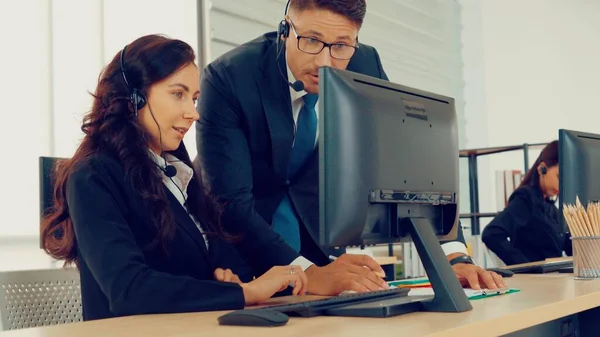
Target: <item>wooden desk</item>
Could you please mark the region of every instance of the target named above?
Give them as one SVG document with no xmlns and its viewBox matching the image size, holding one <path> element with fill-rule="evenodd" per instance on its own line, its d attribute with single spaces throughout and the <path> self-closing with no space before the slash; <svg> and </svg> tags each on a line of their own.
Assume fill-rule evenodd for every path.
<svg viewBox="0 0 600 337">
<path fill-rule="evenodd" d="M 472 301 L 473 310 L 465 313 L 416 313 L 384 319 L 376 318 L 323 317 L 303 318 L 292 318 L 286 326 L 273 328 L 241 327 L 218 326 L 217 318 L 223 312 L 136 316 L 6 332 L 0 335 L 8 337 L 58 337 L 81 336 L 87 337 L 106 336 L 209 336 L 213 337 L 241 335 L 245 337 L 254 337 L 335 336 L 353 336 L 402 337 L 419 336 L 442 337 L 499 336 L 524 329 L 600 306 L 600 281 L 576 281 L 571 274 L 561 274 L 556 273 L 543 275 L 516 275 L 508 280 L 509 286 L 521 289 L 519 293 Z M 589 316 L 600 317 L 596 312 Z M 594 320 L 588 317 L 587 321 Z"/>
<path fill-rule="evenodd" d="M 374 257 L 374 260 L 380 265 L 387 265 L 394 264 L 398 263 L 398 259 L 394 256 L 377 256 L 379 257 Z"/>
</svg>

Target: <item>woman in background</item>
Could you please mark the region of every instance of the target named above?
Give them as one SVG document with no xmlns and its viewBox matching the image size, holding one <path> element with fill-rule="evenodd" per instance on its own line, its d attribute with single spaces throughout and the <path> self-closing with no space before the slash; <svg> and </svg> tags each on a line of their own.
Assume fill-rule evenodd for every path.
<svg viewBox="0 0 600 337">
<path fill-rule="evenodd" d="M 572 255 L 571 244 L 568 233 L 563 233 L 559 212 L 553 199 L 559 194 L 559 164 L 558 141 L 553 141 L 546 146 L 528 172 L 520 185 L 512 194 L 505 209 L 486 226 L 482 234 L 482 240 L 489 249 L 493 252 L 507 265 L 538 261 L 550 258 L 563 256 L 563 250 L 568 255 Z"/>
<path fill-rule="evenodd" d="M 100 76 L 90 113 L 85 116 L 83 126 L 84 138 L 72 158 L 58 168 L 53 210 L 45 218 L 42 225 L 42 242 L 44 250 L 55 258 L 76 264 L 80 272 L 84 320 L 128 315 L 236 309 L 265 300 L 292 284 L 294 294 L 305 293 L 306 277 L 301 268 L 294 266 L 275 267 L 253 280 L 251 275 L 236 275 L 243 261 L 228 241 L 236 239 L 221 230 L 218 209 L 206 195 L 182 141 L 187 131 L 199 117 L 195 105 L 199 92 L 199 74 L 193 50 L 185 42 L 156 35 L 140 37 L 116 54 Z"/>
</svg>

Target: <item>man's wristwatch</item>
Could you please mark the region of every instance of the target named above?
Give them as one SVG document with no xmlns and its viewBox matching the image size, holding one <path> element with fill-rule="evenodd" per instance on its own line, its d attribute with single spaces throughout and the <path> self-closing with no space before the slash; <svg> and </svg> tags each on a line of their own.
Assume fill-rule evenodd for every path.
<svg viewBox="0 0 600 337">
<path fill-rule="evenodd" d="M 449 261 L 450 265 L 454 265 L 460 263 L 465 263 L 475 265 L 475 263 L 470 256 L 466 255 L 462 255 L 452 259 Z"/>
</svg>

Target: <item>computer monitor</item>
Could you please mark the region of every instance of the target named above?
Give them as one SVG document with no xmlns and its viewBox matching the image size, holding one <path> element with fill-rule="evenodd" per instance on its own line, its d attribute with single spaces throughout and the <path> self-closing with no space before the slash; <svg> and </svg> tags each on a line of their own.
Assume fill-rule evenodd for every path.
<svg viewBox="0 0 600 337">
<path fill-rule="evenodd" d="M 459 190 L 457 122 L 454 99 L 344 70 L 325 67 L 319 69 L 319 197 L 319 245 L 328 247 L 413 241 L 436 294 L 436 299 L 428 308 L 435 311 L 464 311 L 472 309 L 442 250 L 438 240 L 455 239 L 458 227 L 458 194 Z"/>
<path fill-rule="evenodd" d="M 574 205 L 578 196 L 584 206 L 589 202 L 595 202 L 600 201 L 600 180 L 596 176 L 600 171 L 600 135 L 563 129 L 559 129 L 559 134 L 559 202 L 560 216 L 564 232 L 568 231 L 568 227 L 566 221 L 562 215 L 563 205 L 568 204 Z"/>
</svg>

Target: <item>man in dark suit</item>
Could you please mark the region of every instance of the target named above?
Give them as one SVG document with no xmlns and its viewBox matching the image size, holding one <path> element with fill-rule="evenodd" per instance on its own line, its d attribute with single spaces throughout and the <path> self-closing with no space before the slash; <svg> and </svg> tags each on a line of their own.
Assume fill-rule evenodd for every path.
<svg viewBox="0 0 600 337">
<path fill-rule="evenodd" d="M 197 124 L 197 147 L 205 181 L 213 195 L 225 204 L 223 223 L 228 230 L 243 235 L 237 246 L 259 273 L 274 265 L 300 264 L 309 278 L 308 292 L 329 295 L 345 290 L 363 291 L 385 288 L 387 284 L 375 274 L 383 270 L 368 256 L 344 254 L 330 264 L 328 256 L 315 244 L 318 233 L 318 158 L 316 147 L 318 138 L 316 105 L 318 90 L 318 67 L 328 66 L 352 71 L 387 80 L 377 52 L 373 47 L 358 43 L 358 33 L 366 12 L 365 0 L 292 0 L 277 33 L 268 33 L 227 53 L 206 67 L 203 75 L 199 100 L 200 119 Z M 457 262 L 454 269 L 458 276 L 476 285 L 481 279 L 491 286 L 495 283 L 503 284 L 502 278 L 469 264 L 464 242 L 451 242 L 445 250 L 447 256 Z"/>
</svg>

